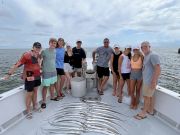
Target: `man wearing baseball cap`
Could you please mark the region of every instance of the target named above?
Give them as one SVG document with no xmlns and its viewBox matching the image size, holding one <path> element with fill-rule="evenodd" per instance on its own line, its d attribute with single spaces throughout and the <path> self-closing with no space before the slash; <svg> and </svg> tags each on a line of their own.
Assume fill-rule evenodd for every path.
<svg viewBox="0 0 180 135">
<path fill-rule="evenodd" d="M 32 101 L 34 111 L 35 110 L 37 110 L 37 94 L 38 86 L 42 85 L 41 84 L 40 69 L 39 60 L 40 62 L 40 54 L 39 54 L 41 50 L 41 45 L 39 42 L 35 42 L 33 45 L 33 47 L 31 51 L 25 52 L 15 65 L 9 70 L 7 76 L 6 75 L 4 79 L 8 79 L 15 71 L 18 68 L 23 65 L 24 65 L 23 75 L 23 79 L 25 80 L 26 100 L 25 99 L 26 104 L 26 108 L 27 114 L 26 118 L 29 119 L 33 118 L 32 117 L 31 107 L 31 103 Z"/>
<path fill-rule="evenodd" d="M 82 64 L 85 62 L 86 56 L 85 50 L 81 47 L 82 43 L 82 41 L 81 40 L 77 40 L 76 44 L 78 45 L 72 49 L 73 54 L 74 58 L 74 60 L 73 64 L 74 62 L 73 66 L 74 70 L 73 75 L 74 76 L 76 72 L 78 74 L 76 75 L 80 77 L 81 76 L 82 68 Z"/>
</svg>

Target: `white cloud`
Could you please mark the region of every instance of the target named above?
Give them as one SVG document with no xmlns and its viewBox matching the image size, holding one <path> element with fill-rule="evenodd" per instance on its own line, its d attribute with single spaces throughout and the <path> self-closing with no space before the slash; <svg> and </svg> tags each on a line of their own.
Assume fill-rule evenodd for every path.
<svg viewBox="0 0 180 135">
<path fill-rule="evenodd" d="M 65 38 L 68 42 L 74 42 L 79 38 L 83 40 L 87 44 L 90 46 L 92 44 L 101 43 L 104 37 L 108 37 L 114 41 L 118 38 L 117 42 L 121 41 L 124 43 L 129 43 L 129 42 L 146 40 L 145 37 L 153 41 L 164 41 L 168 39 L 168 37 L 170 41 L 179 41 L 180 29 L 179 30 L 180 18 L 180 4 L 179 0 L 150 0 L 146 1 L 142 0 L 125 0 L 127 1 L 119 0 L 99 0 L 101 1 L 93 0 L 22 0 L 14 0 L 12 3 L 15 8 L 8 8 L 8 6 L 12 6 L 11 3 L 12 0 L 7 1 L 5 6 L 8 10 L 4 9 L 0 9 L 0 18 L 3 18 L 5 16 L 9 16 L 8 23 L 0 20 L 0 24 L 5 28 L 9 27 L 13 28 L 15 24 L 18 25 L 17 29 L 22 29 L 22 33 L 23 38 L 32 38 L 32 41 L 37 40 L 43 41 L 44 43 L 48 41 L 48 36 L 50 37 L 54 36 L 57 37 L 61 36 Z M 131 35 L 131 39 L 130 39 L 124 37 Z M 16 23 L 11 23 L 11 20 L 16 21 Z M 13 19 L 9 17 L 13 15 Z M 7 18 L 3 20 L 7 22 Z M 1 27 L 0 31 L 3 29 Z"/>
</svg>

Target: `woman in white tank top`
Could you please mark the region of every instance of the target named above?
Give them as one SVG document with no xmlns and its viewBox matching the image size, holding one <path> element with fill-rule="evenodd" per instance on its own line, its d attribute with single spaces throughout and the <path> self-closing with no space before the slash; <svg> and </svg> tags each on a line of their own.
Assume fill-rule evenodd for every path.
<svg viewBox="0 0 180 135">
<path fill-rule="evenodd" d="M 128 96 L 132 95 L 130 93 L 130 77 L 131 67 L 130 62 L 131 52 L 131 48 L 126 48 L 122 55 L 119 58 L 118 65 L 118 69 L 120 77 L 119 84 L 120 84 L 119 89 L 119 97 L 118 102 L 121 103 L 122 103 L 123 92 L 123 88 L 126 81 L 127 82 L 127 86 Z"/>
</svg>

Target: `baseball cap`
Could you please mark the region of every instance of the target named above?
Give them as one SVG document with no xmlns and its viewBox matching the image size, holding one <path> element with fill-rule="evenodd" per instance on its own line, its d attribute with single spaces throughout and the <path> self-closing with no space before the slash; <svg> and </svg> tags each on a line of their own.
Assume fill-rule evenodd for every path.
<svg viewBox="0 0 180 135">
<path fill-rule="evenodd" d="M 70 47 L 72 46 L 68 43 L 66 43 L 67 48 L 68 47 Z"/>
<path fill-rule="evenodd" d="M 131 45 L 126 45 L 125 48 L 132 48 Z"/>
<path fill-rule="evenodd" d="M 38 42 L 34 42 L 33 47 L 38 48 L 42 48 L 40 43 Z"/>
<path fill-rule="evenodd" d="M 76 43 L 82 43 L 82 41 L 78 39 Z"/>
<path fill-rule="evenodd" d="M 140 47 L 139 46 L 135 46 L 135 47 L 132 48 L 134 49 L 138 49 L 139 51 Z"/>
<path fill-rule="evenodd" d="M 115 43 L 114 48 L 120 48 L 118 44 L 116 44 Z"/>
</svg>

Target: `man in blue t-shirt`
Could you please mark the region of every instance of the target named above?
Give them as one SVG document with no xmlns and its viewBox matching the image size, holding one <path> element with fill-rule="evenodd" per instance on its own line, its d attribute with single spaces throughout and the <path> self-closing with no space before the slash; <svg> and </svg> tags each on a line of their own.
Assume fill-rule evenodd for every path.
<svg viewBox="0 0 180 135">
<path fill-rule="evenodd" d="M 150 43 L 146 41 L 144 42 L 142 42 L 141 45 L 142 52 L 143 52 L 145 56 L 144 57 L 142 73 L 143 73 L 143 86 L 142 88 L 144 100 L 144 106 L 142 111 L 135 116 L 134 117 L 139 120 L 146 118 L 147 113 L 149 113 L 151 115 L 155 114 L 154 113 L 154 93 L 156 89 L 157 84 L 159 76 L 160 76 L 161 70 L 160 63 L 160 59 L 158 55 L 154 53 L 150 50 Z"/>
</svg>

